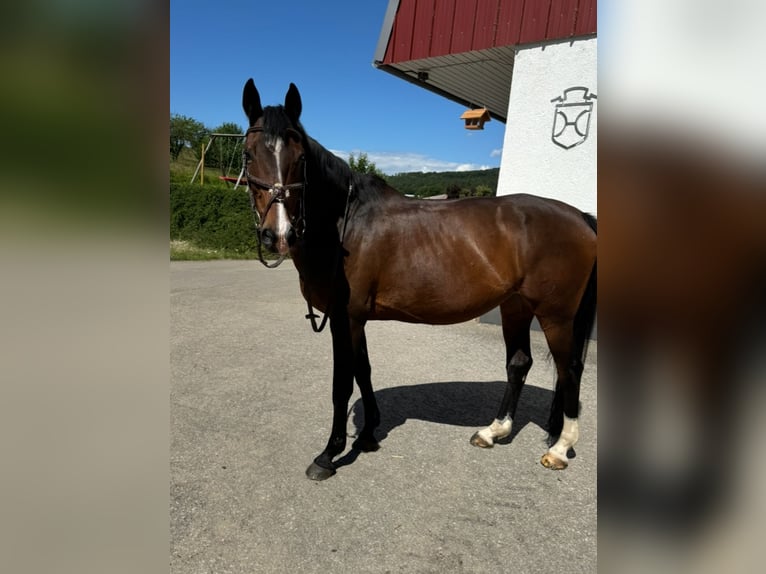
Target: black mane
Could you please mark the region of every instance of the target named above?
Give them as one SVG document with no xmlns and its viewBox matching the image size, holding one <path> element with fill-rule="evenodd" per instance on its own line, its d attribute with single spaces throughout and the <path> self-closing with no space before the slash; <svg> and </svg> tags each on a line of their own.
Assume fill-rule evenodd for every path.
<svg viewBox="0 0 766 574">
<path fill-rule="evenodd" d="M 286 112 L 284 106 L 279 105 L 277 106 L 269 106 L 263 109 L 263 131 L 264 135 L 267 140 L 273 140 L 277 138 L 283 138 L 287 129 L 293 129 L 305 136 L 305 132 L 300 122 L 292 122 Z"/>
<path fill-rule="evenodd" d="M 314 139 L 306 136 L 307 146 L 307 156 L 318 174 L 326 183 L 343 190 L 347 190 L 350 183 L 355 183 L 354 178 L 355 174 L 351 169 L 347 162 L 330 152 Z"/>
</svg>

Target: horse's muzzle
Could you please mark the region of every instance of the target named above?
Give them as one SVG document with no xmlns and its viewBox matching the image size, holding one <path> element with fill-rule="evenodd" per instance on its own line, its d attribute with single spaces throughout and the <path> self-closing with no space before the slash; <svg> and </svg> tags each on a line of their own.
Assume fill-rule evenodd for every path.
<svg viewBox="0 0 766 574">
<path fill-rule="evenodd" d="M 282 255 L 287 253 L 290 247 L 294 245 L 297 239 L 297 235 L 293 227 L 289 226 L 284 234 L 285 235 L 279 235 L 273 230 L 265 227 L 261 232 L 261 240 L 263 247 L 273 253 Z"/>
</svg>

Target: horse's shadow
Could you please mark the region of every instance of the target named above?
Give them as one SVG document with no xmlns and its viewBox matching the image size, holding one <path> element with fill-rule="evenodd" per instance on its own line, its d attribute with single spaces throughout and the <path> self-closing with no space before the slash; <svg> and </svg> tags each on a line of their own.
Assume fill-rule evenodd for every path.
<svg viewBox="0 0 766 574">
<path fill-rule="evenodd" d="M 382 441 L 396 428 L 404 424 L 407 420 L 412 419 L 457 426 L 474 427 L 478 430 L 490 424 L 495 417 L 507 385 L 505 381 L 481 382 L 460 382 L 438 382 L 394 387 L 375 391 L 375 395 L 381 415 L 381 423 L 374 433 L 378 441 Z M 510 435 L 495 444 L 508 444 L 531 422 L 546 431 L 553 391 L 529 385 L 525 385 L 521 393 Z M 352 406 L 350 413 L 358 435 L 364 424 L 364 410 L 360 397 Z M 336 462 L 337 466 L 351 464 L 360 453 L 354 449 Z"/>
</svg>

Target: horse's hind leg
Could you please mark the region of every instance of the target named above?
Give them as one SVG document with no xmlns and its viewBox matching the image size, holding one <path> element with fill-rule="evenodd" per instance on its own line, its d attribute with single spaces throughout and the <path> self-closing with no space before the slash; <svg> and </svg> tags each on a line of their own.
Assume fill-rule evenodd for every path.
<svg viewBox="0 0 766 574">
<path fill-rule="evenodd" d="M 378 450 L 379 445 L 374 436 L 374 431 L 380 423 L 380 417 L 371 382 L 371 371 L 363 323 L 352 320 L 351 327 L 352 343 L 355 357 L 354 370 L 356 381 L 361 393 L 364 410 L 364 426 L 352 446 L 356 449 L 365 452 L 372 452 Z"/>
<path fill-rule="evenodd" d="M 568 467 L 568 452 L 576 443 L 579 437 L 579 428 L 578 424 L 580 381 L 583 369 L 581 345 L 575 339 L 571 320 L 555 323 L 540 319 L 558 373 L 548 426 L 550 439 L 555 442 L 542 457 L 541 462 L 546 468 L 558 470 Z"/>
<path fill-rule="evenodd" d="M 518 402 L 527 374 L 532 365 L 532 360 L 530 348 L 530 328 L 532 317 L 531 311 L 523 300 L 519 297 L 514 297 L 500 305 L 503 334 L 506 347 L 506 368 L 508 379 L 508 383 L 495 420 L 487 427 L 475 433 L 472 437 L 470 442 L 475 446 L 486 448 L 492 447 L 496 439 L 506 438 L 510 433 Z"/>
</svg>

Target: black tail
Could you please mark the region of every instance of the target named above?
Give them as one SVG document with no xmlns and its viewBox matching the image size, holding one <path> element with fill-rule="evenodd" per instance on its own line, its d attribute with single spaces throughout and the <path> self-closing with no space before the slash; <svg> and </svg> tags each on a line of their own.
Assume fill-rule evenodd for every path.
<svg viewBox="0 0 766 574">
<path fill-rule="evenodd" d="M 597 265 L 595 261 L 574 319 L 573 329 L 574 333 L 573 342 L 575 372 L 571 375 L 575 377 L 576 393 L 579 398 L 579 381 L 587 354 L 589 341 L 596 321 L 597 285 Z M 552 403 L 548 424 L 549 440 L 552 444 L 559 436 L 563 426 L 564 404 L 564 393 L 557 386 Z M 582 213 L 583 218 L 590 228 L 597 233 L 597 220 L 592 214 Z"/>
<path fill-rule="evenodd" d="M 575 351 L 584 364 L 587 355 L 588 345 L 595 323 L 596 317 L 597 289 L 597 264 L 595 260 L 592 270 L 574 320 L 574 329 Z M 597 234 L 597 219 L 592 215 L 587 213 L 583 213 L 583 218 L 592 230 Z"/>
</svg>

